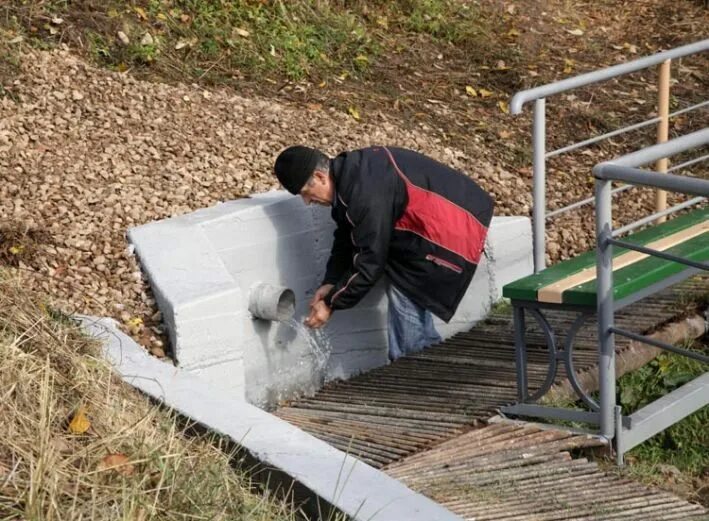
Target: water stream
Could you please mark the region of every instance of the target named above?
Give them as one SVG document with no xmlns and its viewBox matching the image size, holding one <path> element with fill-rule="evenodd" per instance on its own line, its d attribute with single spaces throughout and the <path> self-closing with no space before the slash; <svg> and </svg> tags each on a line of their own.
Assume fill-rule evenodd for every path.
<svg viewBox="0 0 709 521">
<path fill-rule="evenodd" d="M 329 335 L 322 329 L 312 329 L 306 326 L 301 322 L 293 318 L 287 321 L 281 322 L 296 331 L 297 335 L 304 339 L 306 344 L 313 356 L 317 370 L 325 369 L 332 350 L 332 346 Z"/>
</svg>

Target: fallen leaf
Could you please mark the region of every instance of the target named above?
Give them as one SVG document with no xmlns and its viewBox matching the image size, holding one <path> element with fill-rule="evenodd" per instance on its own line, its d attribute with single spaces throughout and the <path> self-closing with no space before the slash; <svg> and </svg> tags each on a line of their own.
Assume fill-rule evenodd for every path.
<svg viewBox="0 0 709 521">
<path fill-rule="evenodd" d="M 354 60 L 363 64 L 365 64 L 369 63 L 369 60 L 367 56 L 365 55 L 357 55 Z"/>
<path fill-rule="evenodd" d="M 357 108 L 353 106 L 348 107 L 348 113 L 357 121 L 361 120 L 360 114 Z"/>
<path fill-rule="evenodd" d="M 626 43 L 623 44 L 623 47 L 628 50 L 629 53 L 633 54 L 637 54 L 638 50 L 637 46 L 626 42 Z"/>
<path fill-rule="evenodd" d="M 143 320 L 139 317 L 135 317 L 127 321 L 127 325 L 135 327 L 142 326 L 143 324 Z M 189 101 L 190 100 L 186 96 L 184 97 L 188 99 L 185 101 Z"/>
<path fill-rule="evenodd" d="M 186 23 L 190 21 L 190 16 L 187 14 L 181 14 L 180 16 L 180 20 L 184 23 Z"/>
<path fill-rule="evenodd" d="M 63 23 L 63 19 L 59 17 L 55 17 L 51 20 L 53 24 L 58 25 L 62 24 Z"/>
<path fill-rule="evenodd" d="M 507 114 L 508 112 L 509 114 L 509 107 L 507 102 L 503 100 L 499 100 L 497 104 L 501 111 Z"/>
<path fill-rule="evenodd" d="M 189 42 L 184 40 L 179 40 L 175 45 L 175 50 L 179 50 L 185 47 L 189 46 Z"/>
<path fill-rule="evenodd" d="M 154 44 L 154 40 L 151 34 L 147 32 L 142 36 L 141 42 L 140 42 L 142 46 L 149 46 Z"/>
<path fill-rule="evenodd" d="M 117 35 L 122 44 L 126 45 L 130 45 L 130 40 L 126 33 L 122 31 L 118 31 Z"/>
<path fill-rule="evenodd" d="M 486 98 L 492 96 L 493 94 L 493 92 L 485 89 L 480 88 L 478 92 L 482 98 Z"/>
<path fill-rule="evenodd" d="M 115 18 L 119 16 L 119 14 L 117 10 L 115 9 L 109 9 L 107 12 L 107 16 L 110 18 Z"/>
<path fill-rule="evenodd" d="M 326 81 L 322 81 L 322 82 L 318 84 L 319 89 L 320 88 L 324 88 L 327 84 Z"/>
<path fill-rule="evenodd" d="M 166 21 L 167 20 L 167 16 L 163 13 L 158 13 L 156 17 L 158 19 L 162 21 Z"/>
<path fill-rule="evenodd" d="M 234 31 L 237 34 L 242 37 L 247 38 L 250 36 L 250 32 L 242 28 L 235 28 Z"/>
<path fill-rule="evenodd" d="M 124 454 L 117 453 L 115 454 L 110 454 L 104 457 L 98 465 L 96 470 L 103 471 L 114 470 L 118 473 L 124 476 L 129 476 L 133 474 L 135 469 L 134 465 L 130 463 L 130 459 Z"/>
<path fill-rule="evenodd" d="M 507 70 L 511 68 L 507 66 L 503 60 L 499 60 L 496 64 L 496 70 Z"/>
<path fill-rule="evenodd" d="M 570 34 L 574 35 L 575 36 L 580 36 L 584 34 L 584 31 L 580 29 L 576 28 L 578 29 L 567 30 L 569 29 L 565 30 Z"/>
<path fill-rule="evenodd" d="M 17 246 L 12 246 L 9 248 L 9 252 L 13 255 L 17 255 L 21 254 L 24 250 L 24 246 L 20 245 L 15 245 Z"/>
<path fill-rule="evenodd" d="M 79 406 L 72 419 L 69 424 L 68 429 L 71 433 L 76 434 L 82 434 L 86 433 L 91 426 L 91 424 L 86 415 L 86 408 L 83 406 Z"/>
<path fill-rule="evenodd" d="M 24 36 L 19 35 L 9 41 L 10 44 L 13 44 L 22 42 L 24 38 L 22 37 Z"/>
<path fill-rule="evenodd" d="M 565 66 L 563 72 L 568 74 L 572 72 L 575 64 L 574 60 L 566 58 L 564 61 Z"/>
<path fill-rule="evenodd" d="M 139 17 L 140 18 L 144 20 L 147 20 L 148 18 L 147 14 L 143 8 L 138 6 L 134 6 L 133 8 L 136 13 Z"/>
<path fill-rule="evenodd" d="M 511 136 L 511 132 L 510 132 L 506 130 L 502 130 L 498 132 L 498 136 L 503 139 L 507 139 Z"/>
<path fill-rule="evenodd" d="M 466 86 L 465 91 L 466 89 L 466 94 L 472 97 L 476 97 L 478 96 L 478 92 L 471 86 Z"/>
<path fill-rule="evenodd" d="M 512 37 L 516 37 L 520 35 L 519 31 L 517 29 L 513 28 L 507 32 L 508 37 L 509 36 Z"/>
</svg>

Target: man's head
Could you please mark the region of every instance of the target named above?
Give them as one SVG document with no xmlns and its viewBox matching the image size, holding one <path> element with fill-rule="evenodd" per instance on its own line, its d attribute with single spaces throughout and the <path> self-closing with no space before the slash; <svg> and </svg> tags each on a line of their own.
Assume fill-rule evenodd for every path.
<svg viewBox="0 0 709 521">
<path fill-rule="evenodd" d="M 290 193 L 301 196 L 306 204 L 314 203 L 324 205 L 331 205 L 334 197 L 334 184 L 329 172 L 329 158 L 319 150 L 303 146 L 291 146 L 279 154 L 274 167 L 275 173 L 279 181 Z"/>
</svg>

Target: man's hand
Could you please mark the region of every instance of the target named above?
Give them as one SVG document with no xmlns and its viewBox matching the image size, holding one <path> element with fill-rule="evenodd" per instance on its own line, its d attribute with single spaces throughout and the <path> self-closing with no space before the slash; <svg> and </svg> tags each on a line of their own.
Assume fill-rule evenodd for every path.
<svg viewBox="0 0 709 521">
<path fill-rule="evenodd" d="M 311 308 L 319 301 L 323 300 L 330 291 L 334 286 L 333 284 L 324 284 L 316 291 L 314 295 L 309 304 Z"/>
<path fill-rule="evenodd" d="M 330 319 L 332 312 L 331 308 L 321 299 L 311 305 L 311 311 L 309 316 L 304 321 L 305 325 L 316 330 L 321 327 Z"/>
</svg>

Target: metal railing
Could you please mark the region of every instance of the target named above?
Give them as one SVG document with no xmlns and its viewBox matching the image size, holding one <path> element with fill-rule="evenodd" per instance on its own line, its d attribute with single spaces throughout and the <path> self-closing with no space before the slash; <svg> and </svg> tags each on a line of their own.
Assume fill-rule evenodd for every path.
<svg viewBox="0 0 709 521">
<path fill-rule="evenodd" d="M 698 42 L 632 61 L 527 90 L 519 92 L 511 99 L 510 108 L 512 114 L 520 114 L 525 103 L 534 101 L 532 132 L 533 164 L 533 213 L 534 267 L 535 273 L 544 269 L 546 249 L 545 240 L 546 220 L 579 207 L 594 203 L 594 196 L 547 213 L 546 202 L 546 159 L 582 148 L 612 137 L 653 125 L 658 124 L 658 144 L 667 140 L 667 124 L 670 118 L 695 110 L 709 106 L 709 99 L 669 114 L 669 72 L 671 60 L 691 55 L 709 51 L 709 39 Z M 551 151 L 546 152 L 546 98 L 550 96 L 660 65 L 660 78 L 658 116 Z M 661 218 L 683 208 L 664 209 L 664 197 L 660 194 L 657 199 L 657 213 L 654 218 Z M 670 171 L 689 166 L 688 162 L 669 170 L 664 155 L 656 159 L 658 171 Z M 634 186 L 626 185 L 613 190 L 614 194 L 622 192 Z M 694 159 L 692 164 L 709 159 L 708 155 Z M 684 208 L 701 200 L 686 201 Z"/>
<path fill-rule="evenodd" d="M 613 269 L 612 265 L 613 247 L 617 246 L 686 265 L 688 275 L 699 270 L 709 271 L 709 263 L 696 261 L 613 238 L 617 235 L 612 228 L 612 182 L 616 181 L 693 195 L 700 199 L 709 198 L 709 180 L 646 171 L 636 168 L 654 161 L 709 144 L 709 128 L 661 144 L 653 146 L 594 167 L 597 241 L 597 257 L 596 276 L 599 353 L 599 375 L 600 395 L 599 410 L 600 434 L 609 439 L 616 437 L 617 462 L 621 464 L 624 452 L 703 406 L 709 403 L 709 372 L 663 398 L 647 406 L 626 418 L 621 416 L 620 406 L 616 404 L 615 335 L 620 335 L 709 364 L 709 356 L 677 347 L 615 327 L 614 318 Z M 658 215 L 657 213 L 637 222 L 647 222 Z M 648 291 L 653 292 L 660 290 L 659 286 Z"/>
</svg>

